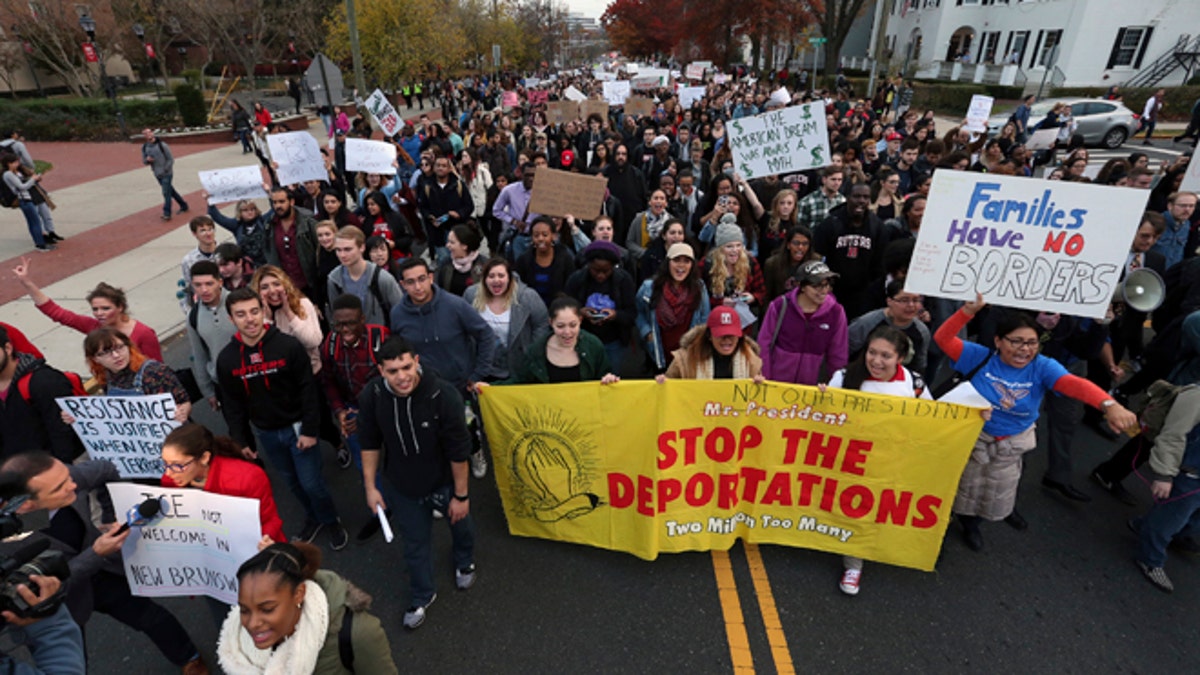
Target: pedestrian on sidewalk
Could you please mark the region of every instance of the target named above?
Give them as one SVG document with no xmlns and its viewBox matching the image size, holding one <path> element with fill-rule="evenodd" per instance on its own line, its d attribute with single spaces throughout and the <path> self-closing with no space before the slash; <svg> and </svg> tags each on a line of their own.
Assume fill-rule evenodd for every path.
<svg viewBox="0 0 1200 675">
<path fill-rule="evenodd" d="M 48 242 L 43 234 L 43 224 L 31 194 L 41 179 L 41 174 L 35 173 L 26 180 L 20 171 L 21 161 L 17 155 L 9 153 L 0 157 L 0 162 L 4 167 L 4 182 L 11 192 L 17 196 L 19 207 L 26 221 L 29 232 L 35 244 L 36 249 L 40 251 L 48 251 L 56 248 Z"/>
<path fill-rule="evenodd" d="M 1174 143 L 1179 143 L 1180 141 L 1190 139 L 1194 146 L 1200 138 L 1200 99 L 1197 99 L 1192 106 L 1190 116 L 1189 122 L 1184 132 L 1173 139 Z"/>
<path fill-rule="evenodd" d="M 1143 129 L 1145 129 L 1146 133 L 1143 140 L 1143 145 L 1153 145 L 1150 140 L 1155 129 L 1159 114 L 1164 105 L 1163 101 L 1165 94 L 1165 89 L 1160 88 L 1147 100 L 1143 111 L 1139 128 L 1135 135 Z"/>
<path fill-rule="evenodd" d="M 236 99 L 231 99 L 230 104 L 232 128 L 235 138 L 241 142 L 244 154 L 252 153 L 254 150 L 250 140 L 253 126 L 250 115 Z"/>
<path fill-rule="evenodd" d="M 302 95 L 299 78 L 288 78 L 288 88 L 289 96 L 295 101 L 295 112 L 298 116 L 301 112 L 301 103 Z"/>
<path fill-rule="evenodd" d="M 161 186 L 164 202 L 162 219 L 166 221 L 171 219 L 171 205 L 172 199 L 179 204 L 179 213 L 186 213 L 189 208 L 183 197 L 172 187 L 174 158 L 169 146 L 158 138 L 151 129 L 147 128 L 142 131 L 144 141 L 142 148 L 143 163 L 151 166 L 152 171 Z"/>
</svg>

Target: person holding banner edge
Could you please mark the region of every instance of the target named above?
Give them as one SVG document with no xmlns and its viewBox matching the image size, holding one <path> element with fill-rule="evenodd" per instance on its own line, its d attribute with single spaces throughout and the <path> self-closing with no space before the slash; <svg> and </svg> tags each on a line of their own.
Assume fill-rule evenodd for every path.
<svg viewBox="0 0 1200 675">
<path fill-rule="evenodd" d="M 1024 313 L 1010 312 L 997 325 L 994 352 L 980 345 L 963 341 L 957 334 L 986 303 L 978 293 L 974 302 L 967 303 L 937 330 L 933 338 L 959 372 L 975 372 L 970 381 L 976 390 L 993 405 L 993 413 L 980 435 L 960 481 L 953 510 L 963 528 L 964 541 L 971 550 L 980 551 L 983 547 L 980 520 L 1002 520 L 1012 513 L 1021 472 L 1021 456 L 1036 446 L 1035 425 L 1043 396 L 1052 391 L 1079 400 L 1103 412 L 1110 427 L 1119 433 L 1137 424 L 1137 417 L 1100 388 L 1083 378 L 1069 374 L 1061 364 L 1038 353 L 1039 335 L 1035 320 Z"/>
</svg>

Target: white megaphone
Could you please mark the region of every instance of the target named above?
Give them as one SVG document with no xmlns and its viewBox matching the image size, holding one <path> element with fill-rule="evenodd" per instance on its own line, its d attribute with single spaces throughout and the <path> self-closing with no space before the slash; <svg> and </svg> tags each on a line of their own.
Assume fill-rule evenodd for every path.
<svg viewBox="0 0 1200 675">
<path fill-rule="evenodd" d="M 1118 288 L 1116 300 L 1122 301 L 1132 310 L 1147 313 L 1157 309 L 1163 302 L 1165 298 L 1165 283 L 1159 274 L 1152 270 L 1144 267 L 1135 270 L 1127 274 L 1123 282 Z"/>
</svg>

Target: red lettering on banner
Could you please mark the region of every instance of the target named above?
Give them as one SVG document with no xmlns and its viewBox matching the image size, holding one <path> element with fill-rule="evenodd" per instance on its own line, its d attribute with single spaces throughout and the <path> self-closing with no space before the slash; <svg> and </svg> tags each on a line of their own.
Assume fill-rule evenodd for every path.
<svg viewBox="0 0 1200 675">
<path fill-rule="evenodd" d="M 751 467 L 742 467 L 741 474 L 743 483 L 742 500 L 753 503 L 757 502 L 756 498 L 758 486 L 762 481 L 766 479 L 766 471 L 762 469 Z"/>
<path fill-rule="evenodd" d="M 796 475 L 797 481 L 800 485 L 800 490 L 796 505 L 802 507 L 806 507 L 811 506 L 812 502 L 813 488 L 821 482 L 821 477 L 815 474 L 807 473 L 801 473 Z"/>
<path fill-rule="evenodd" d="M 833 478 L 827 478 L 825 481 L 825 487 L 819 504 L 819 508 L 825 511 L 832 513 L 834 500 L 838 484 L 837 480 Z"/>
<path fill-rule="evenodd" d="M 738 474 L 722 474 L 718 476 L 718 507 L 724 509 L 732 509 L 738 504 L 739 500 L 737 494 L 737 490 L 739 477 Z"/>
<path fill-rule="evenodd" d="M 861 465 L 866 461 L 866 453 L 872 449 L 873 445 L 871 442 L 859 440 L 851 439 L 846 450 L 841 467 L 842 472 L 860 476 L 864 475 L 865 471 Z"/>
<path fill-rule="evenodd" d="M 852 485 L 843 490 L 839 498 L 840 507 L 844 514 L 852 518 L 859 519 L 869 514 L 874 506 L 875 500 L 874 494 L 869 488 L 859 485 Z"/>
<path fill-rule="evenodd" d="M 619 473 L 608 473 L 608 480 L 609 503 L 615 508 L 626 508 L 632 505 L 633 501 L 633 481 L 629 476 Z"/>
<path fill-rule="evenodd" d="M 682 493 L 682 485 L 679 480 L 673 479 L 666 479 L 659 481 L 658 490 L 658 513 L 664 513 L 668 504 L 679 497 Z"/>
<path fill-rule="evenodd" d="M 832 469 L 835 464 L 836 457 L 841 445 L 842 439 L 836 436 L 828 436 L 828 442 L 823 442 L 826 438 L 824 434 L 815 433 L 810 437 L 804 461 L 804 465 L 817 466 L 819 460 L 821 468 Z"/>
<path fill-rule="evenodd" d="M 728 427 L 717 427 L 712 430 L 705 439 L 705 454 L 714 461 L 721 463 L 728 462 L 733 459 L 737 451 L 734 434 Z"/>
<path fill-rule="evenodd" d="M 934 495 L 925 495 L 918 499 L 916 506 L 919 516 L 912 521 L 911 525 L 916 528 L 925 529 L 932 527 L 938 520 L 936 509 L 940 508 L 942 504 L 942 499 Z"/>
<path fill-rule="evenodd" d="M 701 507 L 706 505 L 711 502 L 715 489 L 715 485 L 711 476 L 706 473 L 697 473 L 688 481 L 685 499 L 688 505 L 694 507 Z"/>
<path fill-rule="evenodd" d="M 777 504 L 783 506 L 792 506 L 792 499 L 790 491 L 791 481 L 791 475 L 780 472 L 773 475 L 765 491 L 762 499 L 759 503 L 763 505 L 768 505 Z"/>
<path fill-rule="evenodd" d="M 913 494 L 907 491 L 897 494 L 894 490 L 886 489 L 880 495 L 878 511 L 875 519 L 876 523 L 882 524 L 888 521 L 901 526 L 906 524 Z"/>
<path fill-rule="evenodd" d="M 654 482 L 651 478 L 640 474 L 637 478 L 637 512 L 646 516 L 654 516 L 654 511 L 653 498 Z"/>
<path fill-rule="evenodd" d="M 808 433 L 806 430 L 798 429 L 783 429 L 782 435 L 786 443 L 783 463 L 791 465 L 796 463 L 800 441 L 808 437 Z"/>
</svg>

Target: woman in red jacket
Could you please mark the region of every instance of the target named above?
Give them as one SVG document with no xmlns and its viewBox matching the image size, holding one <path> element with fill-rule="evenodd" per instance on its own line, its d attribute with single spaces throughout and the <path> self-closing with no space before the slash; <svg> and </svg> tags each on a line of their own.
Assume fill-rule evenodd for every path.
<svg viewBox="0 0 1200 675">
<path fill-rule="evenodd" d="M 201 424 L 186 424 L 173 430 L 164 440 L 161 455 L 165 470 L 160 483 L 167 487 L 188 487 L 201 489 L 211 493 L 259 500 L 260 521 L 263 535 L 277 542 L 286 541 L 282 521 L 277 511 L 269 480 L 264 470 L 257 465 L 242 458 L 238 445 L 228 437 L 215 435 Z"/>
</svg>

